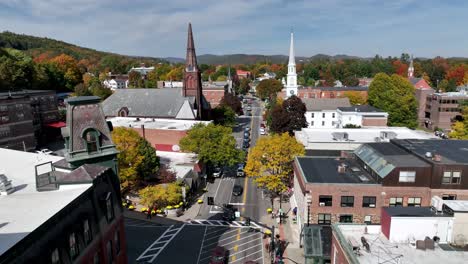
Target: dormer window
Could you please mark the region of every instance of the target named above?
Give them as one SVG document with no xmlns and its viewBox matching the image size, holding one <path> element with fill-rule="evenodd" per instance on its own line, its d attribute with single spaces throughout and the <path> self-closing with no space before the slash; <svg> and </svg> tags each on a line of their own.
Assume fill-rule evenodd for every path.
<svg viewBox="0 0 468 264">
<path fill-rule="evenodd" d="M 125 107 L 124 107 L 120 109 L 118 113 L 118 116 L 121 117 L 127 117 L 129 113 L 128 109 Z"/>
<path fill-rule="evenodd" d="M 98 152 L 100 144 L 99 138 L 100 140 L 100 134 L 97 130 L 93 129 L 88 129 L 84 132 L 83 137 L 84 141 L 85 139 L 86 144 L 86 148 L 88 152 L 89 153 L 93 153 Z"/>
</svg>

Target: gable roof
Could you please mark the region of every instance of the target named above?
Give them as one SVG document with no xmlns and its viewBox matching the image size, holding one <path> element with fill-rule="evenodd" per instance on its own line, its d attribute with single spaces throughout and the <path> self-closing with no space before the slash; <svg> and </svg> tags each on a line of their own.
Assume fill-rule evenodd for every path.
<svg viewBox="0 0 468 264">
<path fill-rule="evenodd" d="M 148 117 L 175 118 L 187 98 L 192 108 L 195 101 L 195 97 L 183 97 L 182 94 L 181 88 L 163 88 L 161 89 L 121 89 L 116 91 L 102 103 L 105 116 L 118 116 L 118 111 L 124 107 L 128 108 L 128 116 Z"/>
<path fill-rule="evenodd" d="M 411 82 L 411 84 L 417 89 L 432 89 L 428 83 L 422 78 L 417 78 L 411 77 L 407 79 Z"/>
<path fill-rule="evenodd" d="M 331 110 L 335 110 L 339 107 L 350 107 L 351 105 L 348 98 L 303 98 L 305 99 L 301 99 L 304 103 L 306 106 L 307 111 L 312 111 Z"/>
</svg>

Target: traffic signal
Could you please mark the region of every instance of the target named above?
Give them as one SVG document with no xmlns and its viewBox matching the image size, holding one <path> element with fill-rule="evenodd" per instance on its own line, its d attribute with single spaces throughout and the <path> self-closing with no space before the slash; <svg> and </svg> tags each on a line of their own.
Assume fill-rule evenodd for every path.
<svg viewBox="0 0 468 264">
<path fill-rule="evenodd" d="M 208 205 L 214 205 L 214 197 L 207 197 L 207 201 Z"/>
<path fill-rule="evenodd" d="M 250 226 L 250 218 L 248 217 L 246 217 L 245 224 L 246 226 Z"/>
</svg>

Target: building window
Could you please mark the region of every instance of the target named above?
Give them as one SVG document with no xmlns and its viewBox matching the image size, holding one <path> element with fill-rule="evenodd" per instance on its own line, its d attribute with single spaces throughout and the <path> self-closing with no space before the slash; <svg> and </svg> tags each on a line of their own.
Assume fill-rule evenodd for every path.
<svg viewBox="0 0 468 264">
<path fill-rule="evenodd" d="M 332 113 L 332 118 L 335 118 L 335 113 Z"/>
<path fill-rule="evenodd" d="M 93 260 L 93 264 L 99 264 L 100 262 L 100 252 L 96 252 L 94 255 Z"/>
<path fill-rule="evenodd" d="M 17 113 L 17 117 L 18 121 L 25 119 L 24 118 L 24 113 Z"/>
<path fill-rule="evenodd" d="M 400 171 L 399 176 L 399 182 L 415 182 L 416 171 Z"/>
<path fill-rule="evenodd" d="M 460 184 L 461 176 L 461 172 L 459 171 L 444 171 L 442 182 L 444 184 Z"/>
<path fill-rule="evenodd" d="M 332 206 L 332 196 L 325 195 L 321 195 L 320 197 L 319 195 L 319 206 Z"/>
<path fill-rule="evenodd" d="M 331 214 L 318 214 L 318 224 L 327 224 L 327 225 L 331 224 Z"/>
<path fill-rule="evenodd" d="M 311 118 L 314 118 L 314 113 L 311 113 Z"/>
<path fill-rule="evenodd" d="M 339 222 L 342 223 L 352 223 L 353 221 L 353 215 L 340 215 L 339 218 Z"/>
<path fill-rule="evenodd" d="M 421 205 L 421 198 L 417 197 L 412 197 L 408 198 L 408 206 L 411 207 L 420 207 Z"/>
<path fill-rule="evenodd" d="M 366 207 L 375 208 L 376 206 L 376 197 L 374 196 L 364 196 L 363 198 L 363 202 L 362 207 Z"/>
<path fill-rule="evenodd" d="M 322 121 L 322 126 L 325 126 L 325 121 Z"/>
<path fill-rule="evenodd" d="M 107 255 L 107 259 L 109 264 L 112 264 L 113 262 L 113 257 L 112 246 L 112 242 L 110 239 L 107 243 L 106 247 Z"/>
<path fill-rule="evenodd" d="M 314 126 L 314 121 L 311 121 L 311 126 Z"/>
<path fill-rule="evenodd" d="M 371 220 L 371 216 L 370 215 L 366 215 L 364 218 L 364 223 L 367 224 L 371 224 L 372 223 Z"/>
<path fill-rule="evenodd" d="M 83 228 L 84 238 L 85 244 L 88 244 L 92 239 L 92 235 L 90 230 L 89 221 L 90 220 L 86 219 L 83 224 Z"/>
<path fill-rule="evenodd" d="M 456 197 L 456 195 L 448 194 L 443 194 L 442 197 L 443 200 L 456 200 L 457 195 Z"/>
<path fill-rule="evenodd" d="M 76 241 L 76 237 L 75 233 L 71 233 L 69 237 L 69 244 L 70 252 L 70 256 L 73 260 L 77 256 L 79 252 L 78 251 L 78 246 Z"/>
<path fill-rule="evenodd" d="M 87 146 L 87 151 L 90 153 L 97 152 L 98 148 L 98 135 L 97 131 L 93 130 L 89 130 L 85 135 L 85 138 Z"/>
<path fill-rule="evenodd" d="M 403 198 L 399 197 L 392 197 L 391 199 L 390 197 L 390 201 L 389 205 L 390 207 L 401 206 L 403 205 Z"/>
<path fill-rule="evenodd" d="M 354 196 L 341 196 L 341 207 L 353 207 L 354 205 Z"/>
<path fill-rule="evenodd" d="M 116 249 L 116 254 L 117 256 L 120 252 L 120 234 L 118 230 L 114 235 L 114 241 Z"/>
<path fill-rule="evenodd" d="M 106 217 L 108 222 L 110 222 L 114 217 L 113 205 L 112 198 L 112 194 L 109 192 L 107 196 L 105 201 L 106 203 Z"/>
<path fill-rule="evenodd" d="M 325 113 L 322 113 L 322 118 L 325 118 Z"/>
<path fill-rule="evenodd" d="M 52 264 L 56 264 L 60 263 L 60 259 L 59 252 L 57 248 L 55 248 L 51 255 L 51 262 Z"/>
</svg>

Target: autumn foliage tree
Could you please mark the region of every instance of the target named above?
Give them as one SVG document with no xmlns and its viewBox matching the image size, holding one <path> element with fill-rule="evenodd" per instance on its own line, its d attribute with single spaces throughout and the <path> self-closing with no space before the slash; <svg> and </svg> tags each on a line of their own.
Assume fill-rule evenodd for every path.
<svg viewBox="0 0 468 264">
<path fill-rule="evenodd" d="M 154 176 L 158 169 L 159 165 L 159 159 L 156 155 L 156 152 L 154 148 L 134 130 L 130 128 L 120 127 L 115 127 L 112 133 L 112 139 L 116 147 L 119 152 L 118 156 L 119 174 L 122 190 L 127 190 L 132 188 L 141 181 L 147 178 Z"/>
<path fill-rule="evenodd" d="M 452 130 L 449 134 L 450 138 L 463 140 L 468 140 L 468 104 L 467 106 L 463 106 L 462 115 L 462 120 L 455 122 L 452 126 Z"/>
<path fill-rule="evenodd" d="M 226 93 L 222 98 L 219 105 L 229 107 L 237 114 L 242 114 L 242 104 L 239 98 L 230 93 Z"/>
<path fill-rule="evenodd" d="M 352 105 L 363 105 L 367 103 L 367 99 L 361 92 L 357 91 L 347 91 L 344 93 L 344 97 L 347 97 Z"/>
<path fill-rule="evenodd" d="M 270 131 L 277 133 L 282 133 L 287 132 L 291 134 L 295 131 L 299 130 L 307 126 L 307 122 L 305 117 L 306 107 L 299 97 L 293 95 L 286 100 L 279 106 L 275 106 L 271 112 L 271 120 Z"/>
<path fill-rule="evenodd" d="M 172 182 L 172 183 L 147 186 L 139 191 L 140 203 L 150 208 L 164 208 L 169 205 L 173 206 L 177 205 L 181 202 L 183 198 L 182 193 L 182 187 L 180 183 L 176 182 Z"/>
<path fill-rule="evenodd" d="M 273 199 L 283 193 L 288 189 L 293 171 L 292 164 L 295 156 L 301 156 L 305 154 L 304 146 L 287 133 L 275 134 L 265 137 L 261 137 L 249 153 L 245 169 L 246 176 L 253 178 L 258 187 L 262 188 L 272 194 L 271 198 L 273 206 Z"/>
<path fill-rule="evenodd" d="M 260 82 L 256 87 L 256 92 L 257 94 L 262 100 L 267 99 L 272 99 L 278 95 L 276 94 L 282 90 L 283 86 L 280 81 L 273 79 L 267 79 L 260 81 Z"/>
</svg>

